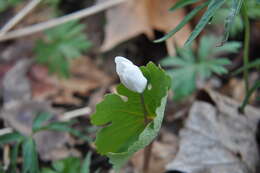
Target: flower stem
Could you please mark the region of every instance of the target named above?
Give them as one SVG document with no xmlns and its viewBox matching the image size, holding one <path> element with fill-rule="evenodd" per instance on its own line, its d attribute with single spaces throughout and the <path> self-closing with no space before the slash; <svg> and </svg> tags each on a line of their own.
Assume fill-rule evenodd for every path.
<svg viewBox="0 0 260 173">
<path fill-rule="evenodd" d="M 246 1 L 244 1 L 242 5 L 242 13 L 243 21 L 245 26 L 244 39 L 243 58 L 245 68 L 247 65 L 248 67 L 249 57 L 249 52 L 250 36 L 250 25 L 248 15 Z M 249 89 L 249 83 L 248 74 L 248 70 L 246 67 L 244 70 L 244 76 L 246 92 L 247 93 Z"/>
<path fill-rule="evenodd" d="M 149 122 L 147 115 L 148 117 L 148 112 L 145 105 L 144 96 L 142 92 L 140 95 L 142 107 L 143 107 L 144 115 L 144 119 L 145 127 Z"/>
<path fill-rule="evenodd" d="M 148 173 L 149 171 L 149 166 L 152 150 L 153 142 L 151 143 L 147 146 L 145 147 L 143 155 L 144 155 L 143 160 L 143 173 Z M 149 121 L 148 116 L 148 112 L 145 105 L 145 102 L 143 93 L 140 94 L 140 95 L 142 107 L 143 107 L 144 117 L 144 122 L 145 126 L 148 125 Z"/>
<path fill-rule="evenodd" d="M 149 145 L 145 147 L 144 152 L 143 168 L 143 173 L 149 173 L 149 165 L 152 152 L 153 144 L 153 140 Z"/>
</svg>

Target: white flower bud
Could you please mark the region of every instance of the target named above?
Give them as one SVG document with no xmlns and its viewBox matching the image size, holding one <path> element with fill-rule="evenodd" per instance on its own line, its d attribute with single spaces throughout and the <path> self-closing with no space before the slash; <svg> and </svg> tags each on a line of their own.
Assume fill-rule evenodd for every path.
<svg viewBox="0 0 260 173">
<path fill-rule="evenodd" d="M 116 70 L 116 71 L 119 76 L 120 80 L 126 88 L 135 92 L 141 93 L 145 90 L 147 83 L 147 79 L 146 79 L 141 71 L 138 66 L 134 65 L 131 61 L 123 57 L 117 56 L 116 58 L 115 56 Z"/>
</svg>

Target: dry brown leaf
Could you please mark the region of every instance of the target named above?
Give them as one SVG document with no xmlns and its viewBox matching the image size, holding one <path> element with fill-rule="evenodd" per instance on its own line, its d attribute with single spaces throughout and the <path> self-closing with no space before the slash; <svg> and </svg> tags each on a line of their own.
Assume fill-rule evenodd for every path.
<svg viewBox="0 0 260 173">
<path fill-rule="evenodd" d="M 33 120 L 39 113 L 44 112 L 48 112 L 54 115 L 58 115 L 57 111 L 54 111 L 49 104 L 45 101 L 36 101 L 31 99 L 31 89 L 30 82 L 27 76 L 27 72 L 31 65 L 33 61 L 26 59 L 22 59 L 17 62 L 5 75 L 3 81 L 3 97 L 4 103 L 0 113 L 0 117 L 4 120 L 5 125 L 14 129 L 22 134 L 26 136 L 32 135 L 32 126 Z M 42 159 L 46 159 L 46 155 L 47 155 L 54 150 L 63 146 L 67 139 L 66 137 L 66 133 L 60 132 L 47 131 L 43 131 L 34 135 L 37 144 L 37 148 L 40 155 Z M 53 116 L 52 121 L 58 121 L 58 116 Z"/>
<path fill-rule="evenodd" d="M 114 47 L 118 44 L 129 39 L 144 33 L 146 35 L 151 39 L 153 39 L 153 30 L 158 30 L 166 33 L 177 26 L 182 19 L 185 15 L 185 10 L 181 9 L 171 13 L 168 9 L 178 0 L 167 0 L 163 1 L 159 0 L 128 0 L 128 1 L 120 5 L 107 10 L 106 15 L 107 20 L 107 24 L 105 28 L 105 39 L 101 49 L 102 51 L 106 51 Z M 178 44 L 183 44 L 188 37 L 190 33 L 190 28 L 187 24 L 183 29 L 176 34 L 174 38 Z"/>
<path fill-rule="evenodd" d="M 184 127 L 180 132 L 180 148 L 175 159 L 167 165 L 167 170 L 172 171 L 179 171 L 189 173 L 253 173 L 260 172 L 256 169 L 259 162 L 258 146 L 255 137 L 257 129 L 257 125 L 260 119 L 260 111 L 252 107 L 248 106 L 245 111 L 244 116 L 238 112 L 239 103 L 229 98 L 212 91 L 208 89 L 207 96 L 211 101 L 210 103 L 199 101 L 194 103 L 190 111 L 188 118 L 185 123 Z"/>
<path fill-rule="evenodd" d="M 31 73 L 34 75 L 32 85 L 33 98 L 40 100 L 44 100 L 48 99 L 58 104 L 80 104 L 82 100 L 80 100 L 73 95 L 76 93 L 83 96 L 87 96 L 91 90 L 104 86 L 105 86 L 109 83 L 111 79 L 104 73 L 96 67 L 88 57 L 83 57 L 72 61 L 71 68 L 71 78 L 67 79 L 62 79 L 57 77 L 53 75 L 49 75 L 46 68 L 37 66 L 33 71 L 37 71 L 37 73 Z M 38 72 L 41 71 L 41 73 Z"/>
</svg>

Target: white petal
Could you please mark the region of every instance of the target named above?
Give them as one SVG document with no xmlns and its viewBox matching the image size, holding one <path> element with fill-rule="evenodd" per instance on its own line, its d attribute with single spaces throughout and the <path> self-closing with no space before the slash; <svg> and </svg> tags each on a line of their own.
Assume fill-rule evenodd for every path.
<svg viewBox="0 0 260 173">
<path fill-rule="evenodd" d="M 141 93 L 145 90 L 147 84 L 147 80 L 144 76 L 139 68 L 126 58 L 118 56 L 118 57 L 115 58 L 116 66 L 116 71 L 119 76 L 120 79 L 124 86 L 128 88 L 128 89 L 136 92 Z"/>
</svg>

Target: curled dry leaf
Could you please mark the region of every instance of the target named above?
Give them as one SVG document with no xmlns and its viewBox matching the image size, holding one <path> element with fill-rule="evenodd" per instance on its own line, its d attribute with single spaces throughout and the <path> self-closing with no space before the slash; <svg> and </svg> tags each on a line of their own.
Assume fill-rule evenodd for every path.
<svg viewBox="0 0 260 173">
<path fill-rule="evenodd" d="M 245 115 L 238 114 L 238 110 L 239 104 L 228 98 L 209 90 L 209 95 L 216 105 L 216 106 L 205 102 L 199 101 L 195 102 L 192 107 L 184 127 L 180 132 L 180 148 L 175 159 L 167 165 L 167 170 L 176 170 L 188 173 L 229 173 L 233 172 L 240 173 L 257 173 L 256 167 L 259 162 L 259 157 L 255 135 L 258 121 L 260 120 L 260 110 L 251 107 L 247 107 Z"/>
<path fill-rule="evenodd" d="M 168 0 L 164 1 L 158 0 L 129 0 L 124 3 L 108 10 L 106 12 L 107 23 L 105 29 L 105 39 L 101 49 L 102 51 L 106 51 L 114 47 L 118 44 L 141 34 L 147 35 L 150 39 L 154 39 L 154 30 L 156 30 L 167 33 L 172 29 L 176 27 L 185 15 L 185 11 L 182 9 L 178 10 L 175 12 L 170 12 L 168 9 L 178 0 Z M 190 33 L 190 28 L 187 24 L 184 28 L 175 35 L 175 39 L 177 43 L 183 45 L 185 41 L 188 37 Z M 98 0 L 103 1 L 105 0 Z"/>
</svg>

